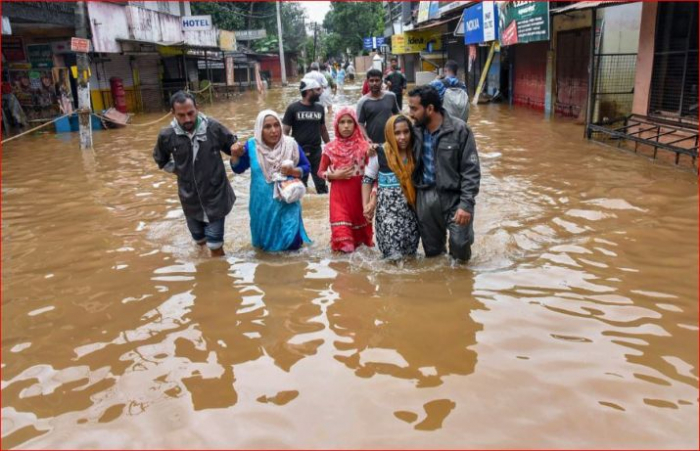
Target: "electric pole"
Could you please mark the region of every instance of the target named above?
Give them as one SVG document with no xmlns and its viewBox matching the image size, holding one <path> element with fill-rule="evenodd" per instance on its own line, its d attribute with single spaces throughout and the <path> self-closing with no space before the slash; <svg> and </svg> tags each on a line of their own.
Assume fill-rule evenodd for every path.
<svg viewBox="0 0 700 451">
<path fill-rule="evenodd" d="M 316 62 L 316 56 L 317 36 L 317 24 L 318 23 L 314 22 L 314 33 L 313 52 L 313 58 L 312 62 Z"/>
<path fill-rule="evenodd" d="M 278 42 L 279 46 L 279 50 L 281 69 L 282 85 L 285 86 L 287 85 L 286 70 L 284 53 L 283 46 L 282 25 L 281 21 L 280 4 L 279 0 L 276 2 L 277 14 Z"/>
<path fill-rule="evenodd" d="M 80 52 L 76 53 L 78 74 L 77 86 L 78 92 L 78 108 L 79 124 L 80 146 L 81 150 L 92 148 L 93 144 L 92 139 L 91 112 L 89 82 L 89 77 L 88 73 L 89 67 L 88 57 L 87 53 Z M 87 39 L 87 17 L 86 4 L 83 0 L 76 3 L 76 34 L 78 38 Z"/>
</svg>

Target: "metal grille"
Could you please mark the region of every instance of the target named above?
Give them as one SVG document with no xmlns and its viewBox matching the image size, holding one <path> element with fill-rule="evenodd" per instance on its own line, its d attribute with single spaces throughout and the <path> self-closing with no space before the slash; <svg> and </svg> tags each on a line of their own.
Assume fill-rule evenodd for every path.
<svg viewBox="0 0 700 451">
<path fill-rule="evenodd" d="M 698 119 L 698 3 L 671 2 L 659 4 L 657 22 L 654 64 L 650 93 L 649 114 L 655 116 L 694 119 Z"/>
<path fill-rule="evenodd" d="M 595 124 L 610 124 L 621 120 L 631 114 L 634 94 L 637 54 L 628 53 L 626 54 L 598 54 L 594 56 L 594 75 L 592 96 L 594 109 L 591 122 Z"/>
</svg>

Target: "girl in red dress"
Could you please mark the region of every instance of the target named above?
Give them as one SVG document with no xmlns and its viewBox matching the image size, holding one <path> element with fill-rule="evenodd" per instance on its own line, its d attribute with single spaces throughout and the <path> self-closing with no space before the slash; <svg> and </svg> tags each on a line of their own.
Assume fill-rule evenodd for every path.
<svg viewBox="0 0 700 451">
<path fill-rule="evenodd" d="M 337 114 L 334 121 L 335 137 L 324 149 L 319 169 L 319 176 L 331 182 L 330 201 L 330 218 L 332 234 L 331 243 L 332 250 L 347 253 L 354 252 L 359 245 L 373 246 L 373 236 L 372 225 L 364 216 L 362 197 L 362 180 L 368 159 L 369 144 L 363 135 L 358 124 L 355 112 L 352 108 L 344 107 Z"/>
</svg>

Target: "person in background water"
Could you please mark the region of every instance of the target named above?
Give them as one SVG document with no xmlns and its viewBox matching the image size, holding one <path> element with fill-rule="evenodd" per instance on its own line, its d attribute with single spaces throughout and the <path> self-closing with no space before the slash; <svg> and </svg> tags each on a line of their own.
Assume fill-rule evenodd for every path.
<svg viewBox="0 0 700 451">
<path fill-rule="evenodd" d="M 457 78 L 459 64 L 452 60 L 448 60 L 445 64 L 443 71 L 443 76 L 437 78 L 430 83 L 430 86 L 437 90 L 441 101 L 443 101 L 447 88 L 456 88 L 463 89 L 466 93 L 467 87 L 463 82 Z"/>
<path fill-rule="evenodd" d="M 328 190 L 325 180 L 319 177 L 317 173 L 320 165 L 322 149 L 322 141 L 327 144 L 330 140 L 325 123 L 325 108 L 318 102 L 323 88 L 314 79 L 303 79 L 300 84 L 302 99 L 290 105 L 285 112 L 283 119 L 283 129 L 285 135 L 291 135 L 302 148 L 306 157 L 311 162 L 311 173 L 317 194 L 327 194 Z M 307 171 L 302 180 L 306 187 L 309 176 Z"/>
<path fill-rule="evenodd" d="M 373 246 L 372 231 L 372 224 L 364 217 L 362 198 L 362 180 L 368 157 L 369 144 L 364 137 L 359 127 L 354 111 L 347 106 L 339 110 L 334 123 L 335 139 L 325 146 L 319 174 L 331 182 L 330 200 L 331 244 L 332 250 L 347 253 L 354 252 L 360 245 Z"/>
<path fill-rule="evenodd" d="M 250 226 L 253 246 L 264 251 L 273 252 L 298 250 L 303 244 L 310 242 L 303 225 L 301 202 L 287 203 L 282 200 L 276 190 L 275 174 L 279 174 L 299 179 L 308 174 L 310 166 L 300 145 L 293 138 L 282 134 L 282 123 L 277 113 L 271 110 L 263 110 L 257 117 L 254 130 L 254 138 L 248 140 L 245 145 L 237 143 L 232 150 L 231 167 L 234 173 L 241 174 L 250 168 L 251 173 L 249 211 L 250 215 Z M 288 165 L 289 159 L 294 164 Z"/>
<path fill-rule="evenodd" d="M 358 103 L 357 108 L 357 116 L 359 124 L 363 127 L 367 137 L 374 143 L 384 143 L 384 128 L 388 119 L 393 115 L 399 113 L 396 97 L 392 92 L 382 91 L 382 74 L 380 70 L 376 69 L 372 69 L 367 72 L 367 78 L 370 88 L 370 93 L 362 97 Z"/>
<path fill-rule="evenodd" d="M 349 81 L 354 82 L 356 71 L 354 66 L 352 62 L 350 62 L 347 67 L 347 76 L 349 80 Z"/>
<path fill-rule="evenodd" d="M 308 79 L 315 80 L 321 86 L 322 90 L 322 96 L 328 86 L 328 81 L 326 77 L 320 70 L 319 63 L 313 62 L 310 66 L 311 71 L 304 75 L 303 79 Z M 327 106 L 323 104 L 324 108 Z"/>
<path fill-rule="evenodd" d="M 414 128 L 406 116 L 398 115 L 388 119 L 385 129 L 385 143 L 376 149 L 376 155 L 370 157 L 363 180 L 363 201 L 365 217 L 371 222 L 376 207 L 376 239 L 378 247 L 384 258 L 397 259 L 416 254 L 420 238 L 417 217 L 415 211 L 416 192 L 412 180 L 414 165 L 413 147 L 416 141 Z M 377 194 L 373 194 L 373 185 L 378 184 Z"/>
<path fill-rule="evenodd" d="M 401 72 L 398 65 L 398 59 L 395 57 L 391 57 L 391 71 L 385 76 L 385 81 L 389 90 L 395 94 L 399 110 L 401 110 L 403 106 L 403 94 L 407 84 L 406 77 Z"/>
<path fill-rule="evenodd" d="M 326 79 L 327 84 L 325 85 L 324 90 L 321 96 L 320 101 L 328 110 L 328 114 L 331 115 L 332 113 L 332 95 L 335 95 L 337 91 L 337 85 L 334 79 L 331 75 L 328 65 L 324 64 L 321 68 L 322 70 L 322 74 Z"/>
<path fill-rule="evenodd" d="M 338 86 L 343 86 L 345 82 L 346 72 L 345 70 L 341 65 L 338 70 L 337 79 Z"/>
<path fill-rule="evenodd" d="M 438 92 L 430 86 L 420 86 L 409 92 L 409 109 L 416 126 L 414 154 L 415 168 L 413 174 L 413 182 L 417 190 L 416 208 L 420 233 L 426 257 L 436 256 L 445 252 L 446 235 L 449 229 L 449 252 L 452 257 L 461 261 L 468 261 L 471 256 L 471 246 L 474 241 L 474 220 L 475 198 L 479 192 L 480 182 L 480 167 L 476 144 L 472 131 L 464 122 L 444 114 L 441 101 Z"/>
<path fill-rule="evenodd" d="M 170 125 L 160 131 L 152 156 L 160 168 L 177 176 L 178 193 L 185 216 L 187 225 L 194 241 L 199 245 L 207 244 L 212 256 L 224 256 L 224 230 L 225 217 L 230 213 L 235 201 L 235 194 L 228 180 L 220 151 L 230 156 L 237 137 L 217 121 L 198 112 L 195 98 L 191 94 L 179 91 L 170 98 L 171 111 L 174 117 Z"/>
</svg>

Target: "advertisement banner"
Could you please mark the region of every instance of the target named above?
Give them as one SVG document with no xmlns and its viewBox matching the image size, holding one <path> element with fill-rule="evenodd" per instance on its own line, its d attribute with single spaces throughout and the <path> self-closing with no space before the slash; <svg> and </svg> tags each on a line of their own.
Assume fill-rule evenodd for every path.
<svg viewBox="0 0 700 451">
<path fill-rule="evenodd" d="M 419 53 L 431 51 L 440 51 L 442 48 L 442 36 L 445 31 L 442 26 L 427 30 L 406 32 L 402 34 L 392 36 L 391 44 L 392 48 L 392 53 L 397 54 Z"/>
<path fill-rule="evenodd" d="M 53 56 L 52 49 L 50 44 L 33 44 L 31 45 L 27 45 L 27 51 L 28 59 L 32 64 L 32 68 L 37 69 L 53 68 Z"/>
<path fill-rule="evenodd" d="M 499 27 L 501 34 L 500 39 L 501 45 L 512 45 L 514 44 L 549 40 L 549 3 L 536 1 L 510 1 L 506 2 L 498 2 L 499 14 Z"/>
<path fill-rule="evenodd" d="M 496 40 L 498 37 L 498 10 L 493 1 L 485 1 L 463 11 L 464 37 L 464 43 L 468 45 L 471 44 L 478 44 Z"/>
</svg>

